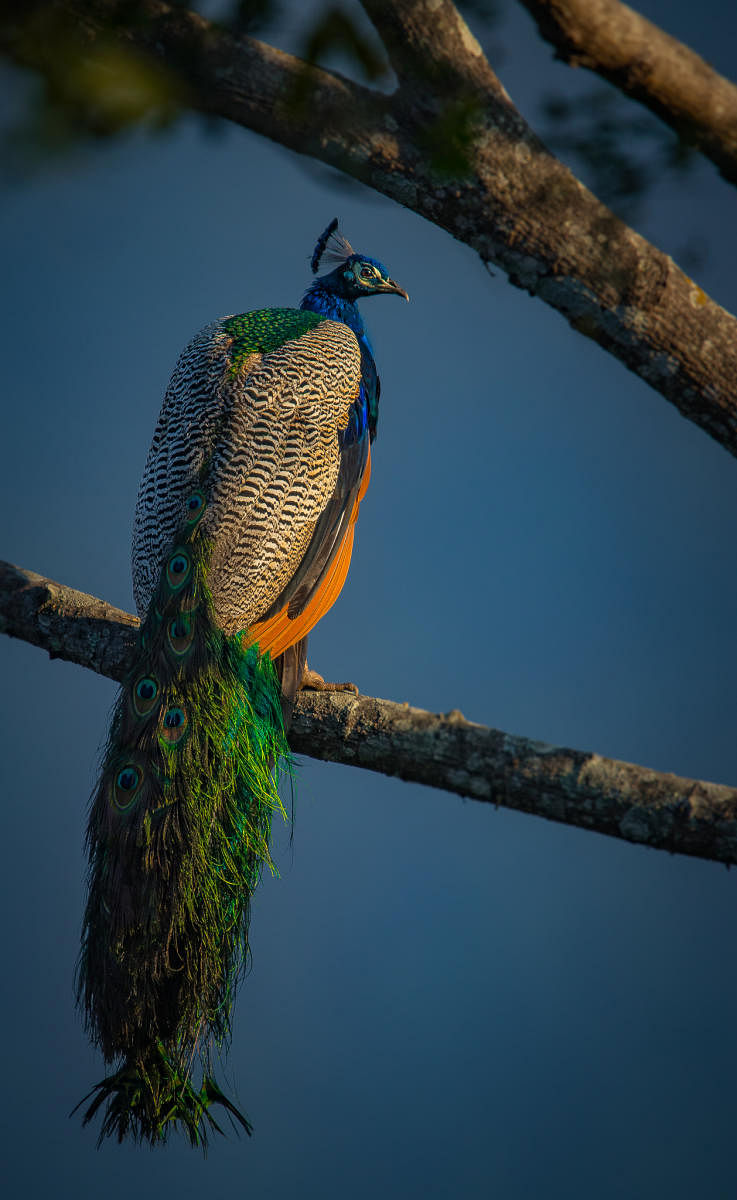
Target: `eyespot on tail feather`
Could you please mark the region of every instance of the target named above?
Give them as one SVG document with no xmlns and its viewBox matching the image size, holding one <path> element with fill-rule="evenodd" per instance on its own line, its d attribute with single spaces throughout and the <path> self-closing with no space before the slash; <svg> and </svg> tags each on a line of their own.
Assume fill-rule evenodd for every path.
<svg viewBox="0 0 737 1200">
<path fill-rule="evenodd" d="M 261 656 L 244 633 L 228 638 L 216 624 L 206 578 L 209 545 L 198 524 L 181 536 L 163 566 L 160 583 L 141 632 L 137 653 L 116 705 L 98 790 L 93 798 L 88 826 L 89 888 L 78 973 L 78 994 L 89 1035 L 116 1070 L 90 1092 L 85 1124 L 102 1111 L 100 1141 L 110 1136 L 163 1144 L 173 1129 L 180 1129 L 193 1145 L 205 1146 L 208 1133 L 222 1132 L 209 1108 L 217 1103 L 249 1133 L 250 1125 L 219 1089 L 208 1064 L 212 1047 L 223 1047 L 229 1038 L 234 993 L 247 964 L 250 899 L 264 865 L 274 871 L 269 845 L 272 812 L 286 814 L 278 792 L 279 777 L 292 768 L 282 715 L 280 684 L 269 655 Z M 192 1069 L 200 1062 L 203 1083 L 198 1090 L 192 1082 Z M 183 587 L 172 586 L 171 574 L 187 576 Z"/>
</svg>

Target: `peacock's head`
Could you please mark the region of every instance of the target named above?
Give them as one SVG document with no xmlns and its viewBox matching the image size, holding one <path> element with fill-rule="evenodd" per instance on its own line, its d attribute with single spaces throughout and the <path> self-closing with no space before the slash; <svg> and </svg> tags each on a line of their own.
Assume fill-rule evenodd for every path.
<svg viewBox="0 0 737 1200">
<path fill-rule="evenodd" d="M 367 295 L 386 294 L 397 294 L 409 300 L 408 293 L 391 278 L 387 269 L 380 261 L 372 257 L 354 252 L 350 244 L 338 230 L 338 219 L 334 218 L 319 238 L 312 256 L 311 265 L 313 273 L 317 274 L 321 262 L 337 263 L 332 271 L 319 277 L 320 284 L 345 300 L 355 301 Z"/>
</svg>

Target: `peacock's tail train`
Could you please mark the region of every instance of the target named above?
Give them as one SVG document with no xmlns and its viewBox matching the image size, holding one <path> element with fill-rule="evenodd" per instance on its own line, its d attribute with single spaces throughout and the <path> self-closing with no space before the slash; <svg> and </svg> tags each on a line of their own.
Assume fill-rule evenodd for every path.
<svg viewBox="0 0 737 1200">
<path fill-rule="evenodd" d="M 107 1101 L 99 1141 L 110 1135 L 161 1144 L 173 1128 L 183 1129 L 193 1145 L 206 1146 L 208 1131 L 220 1131 L 209 1109 L 217 1102 L 250 1133 L 250 1125 L 219 1089 L 211 1075 L 211 1054 L 228 1038 L 235 987 L 246 964 L 250 898 L 264 863 L 270 867 L 269 838 L 272 811 L 284 812 L 277 791 L 279 764 L 289 761 L 279 678 L 268 654 L 262 657 L 243 633 L 228 638 L 216 624 L 207 583 L 209 544 L 200 526 L 207 499 L 199 489 L 186 499 L 187 518 L 162 568 L 159 584 L 140 633 L 138 655 L 118 698 L 88 825 L 89 885 L 78 974 L 78 994 L 90 1036 L 116 1070 L 92 1090 L 85 1125 Z M 201 1088 L 192 1083 L 194 1070 L 202 1071 Z"/>
<path fill-rule="evenodd" d="M 97 1142 L 99 1148 L 106 1137 L 115 1136 L 120 1143 L 128 1137 L 135 1141 L 147 1141 L 154 1145 L 164 1145 L 171 1131 L 178 1127 L 187 1137 L 192 1147 L 200 1147 L 206 1151 L 208 1134 L 212 1132 L 224 1133 L 210 1110 L 212 1104 L 218 1103 L 226 1110 L 233 1124 L 237 1121 L 250 1137 L 253 1128 L 247 1119 L 224 1094 L 210 1075 L 204 1073 L 200 1089 L 196 1090 L 186 1069 L 178 1069 L 161 1043 L 157 1043 L 143 1057 L 126 1058 L 120 1069 L 97 1084 L 75 1108 L 74 1113 L 94 1096 L 84 1114 L 83 1126 L 92 1121 L 103 1104 L 107 1102 Z"/>
</svg>

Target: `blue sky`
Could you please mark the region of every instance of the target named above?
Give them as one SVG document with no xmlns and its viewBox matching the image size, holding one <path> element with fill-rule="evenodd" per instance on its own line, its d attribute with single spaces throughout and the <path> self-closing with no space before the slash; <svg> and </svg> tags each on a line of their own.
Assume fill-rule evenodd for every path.
<svg viewBox="0 0 737 1200">
<path fill-rule="evenodd" d="M 466 716 L 511 731 L 702 778 L 736 782 L 737 463 L 725 451 L 549 308 L 484 271 L 473 253 L 415 215 L 240 129 L 209 137 L 193 117 L 162 138 L 139 135 L 60 162 L 2 191 L 4 394 L 3 557 L 131 609 L 129 539 L 136 489 L 166 381 L 181 347 L 200 326 L 219 315 L 300 301 L 315 238 L 335 213 L 355 247 L 382 259 L 413 299 L 374 298 L 363 305 L 382 377 L 382 406 L 371 488 L 362 507 L 351 573 L 340 601 L 310 639 L 310 662 L 328 678 L 354 678 L 363 692 Z M 256 1127 L 254 1139 L 215 1144 L 205 1164 L 181 1143 L 157 1153 L 105 1146 L 66 1114 L 103 1072 L 73 1009 L 73 976 L 83 901 L 82 840 L 86 806 L 115 685 L 17 642 L 0 643 L 3 678 L 5 993 L 4 1163 L 15 1195 L 201 1196 L 316 1197 L 684 1198 L 731 1197 L 735 1172 L 735 874 L 331 764 L 300 763 L 293 842 L 277 830 L 278 879 L 266 879 L 255 897 L 252 926 L 253 969 L 240 994 L 225 1078 Z M 675 257 L 696 241 L 705 253 L 697 282 L 736 312 L 734 192 L 702 163 L 683 181 L 669 175 L 652 191 L 637 227 Z M 586 91 L 593 79 L 552 64 L 528 17 L 514 8 L 496 36 L 508 47 L 500 77 L 527 115 L 545 85 Z M 642 9 L 728 73 L 727 2 L 662 3 Z"/>
</svg>

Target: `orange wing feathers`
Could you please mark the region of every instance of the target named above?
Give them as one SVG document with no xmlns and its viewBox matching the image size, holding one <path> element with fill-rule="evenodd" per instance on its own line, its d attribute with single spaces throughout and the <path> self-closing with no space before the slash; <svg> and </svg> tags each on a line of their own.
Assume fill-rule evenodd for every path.
<svg viewBox="0 0 737 1200">
<path fill-rule="evenodd" d="M 267 620 L 254 623 L 249 630 L 249 640 L 251 644 L 258 642 L 260 653 L 270 652 L 272 659 L 276 658 L 307 635 L 332 606 L 337 599 L 344 585 L 351 559 L 355 527 L 360 505 L 368 487 L 371 471 L 370 449 L 365 470 L 345 535 L 321 583 L 303 611 L 292 620 L 288 615 L 288 604 L 279 612 Z"/>
</svg>

